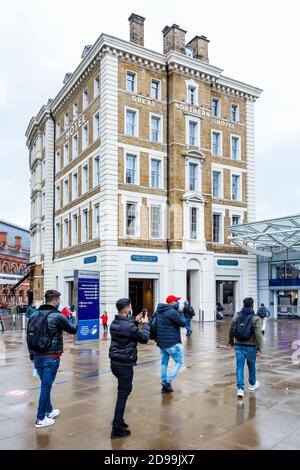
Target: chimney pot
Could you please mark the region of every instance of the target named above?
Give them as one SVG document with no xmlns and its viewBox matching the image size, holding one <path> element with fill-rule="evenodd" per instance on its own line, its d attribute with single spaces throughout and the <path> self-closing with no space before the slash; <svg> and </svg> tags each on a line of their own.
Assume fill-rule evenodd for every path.
<svg viewBox="0 0 300 470">
<path fill-rule="evenodd" d="M 208 37 L 201 35 L 203 36 L 196 36 L 187 44 L 192 46 L 194 51 L 194 58 L 195 58 L 204 62 L 209 63 L 208 50 L 208 44 L 210 41 L 206 38 Z"/>
<path fill-rule="evenodd" d="M 145 18 L 139 15 L 132 13 L 128 19 L 130 23 L 130 42 L 137 44 L 141 46 L 144 46 L 144 24 Z"/>
<path fill-rule="evenodd" d="M 20 252 L 22 248 L 22 237 L 20 236 L 15 236 L 15 245 L 16 251 Z"/>
<path fill-rule="evenodd" d="M 8 236 L 7 232 L 0 232 L 0 248 L 2 248 L 6 250 L 8 248 L 7 239 L 7 234 Z"/>
</svg>

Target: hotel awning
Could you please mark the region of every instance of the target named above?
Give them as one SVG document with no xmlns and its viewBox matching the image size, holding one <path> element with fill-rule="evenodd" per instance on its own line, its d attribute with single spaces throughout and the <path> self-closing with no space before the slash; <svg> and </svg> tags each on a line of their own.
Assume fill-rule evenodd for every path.
<svg viewBox="0 0 300 470">
<path fill-rule="evenodd" d="M 230 238 L 233 243 L 239 247 L 251 253 L 267 257 L 272 257 L 273 254 L 290 249 L 288 250 L 300 251 L 300 213 L 298 215 L 260 221 L 241 225 L 230 226 L 226 229 L 232 234 Z"/>
</svg>

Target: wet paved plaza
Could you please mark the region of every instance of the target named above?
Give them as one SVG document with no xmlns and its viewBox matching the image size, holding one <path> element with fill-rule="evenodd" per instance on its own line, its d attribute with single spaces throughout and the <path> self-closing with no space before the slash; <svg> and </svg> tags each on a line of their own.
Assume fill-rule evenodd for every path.
<svg viewBox="0 0 300 470">
<path fill-rule="evenodd" d="M 129 398 L 125 416 L 132 432 L 131 437 L 110 441 L 111 422 L 116 398 L 116 381 L 110 371 L 108 356 L 109 338 L 103 338 L 95 345 L 74 345 L 70 336 L 66 337 L 64 354 L 52 393 L 52 404 L 62 412 L 52 427 L 40 429 L 33 428 L 39 394 L 39 379 L 32 376 L 32 366 L 26 350 L 24 332 L 8 332 L 0 335 L 0 449 L 102 449 L 117 450 L 144 449 L 148 450 L 203 449 L 300 449 L 300 366 L 297 362 L 297 355 L 300 363 L 300 340 L 298 350 L 291 349 L 293 342 L 300 339 L 300 321 L 291 320 L 269 321 L 264 343 L 264 353 L 258 360 L 258 378 L 261 388 L 252 394 L 246 388 L 244 402 L 238 402 L 236 395 L 234 351 L 227 347 L 229 321 L 225 320 L 212 324 L 193 324 L 193 335 L 187 339 L 183 329 L 182 334 L 185 353 L 185 366 L 174 383 L 174 394 L 162 396 L 160 382 L 160 360 L 159 351 L 153 341 L 139 347 L 139 364 L 135 369 L 133 392 Z"/>
</svg>

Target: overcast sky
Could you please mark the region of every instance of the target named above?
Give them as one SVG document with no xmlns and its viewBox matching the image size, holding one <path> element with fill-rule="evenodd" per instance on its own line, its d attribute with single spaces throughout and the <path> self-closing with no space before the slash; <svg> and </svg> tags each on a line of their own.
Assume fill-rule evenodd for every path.
<svg viewBox="0 0 300 470">
<path fill-rule="evenodd" d="M 129 36 L 128 16 L 133 12 L 146 17 L 145 28 L 145 46 L 162 53 L 162 30 L 165 25 L 178 24 L 187 31 L 186 40 L 190 41 L 196 34 L 207 36 L 210 40 L 209 49 L 210 63 L 223 69 L 225 75 L 265 89 L 256 106 L 257 213 L 257 219 L 300 213 L 300 106 L 299 13 L 298 0 L 273 1 L 267 0 L 218 0 L 210 1 L 190 0 L 186 2 L 179 0 L 102 0 L 0 0 L 0 171 L 1 205 L 0 218 L 25 226 L 30 226 L 30 204 L 28 155 L 24 135 L 29 121 L 50 98 L 54 98 L 61 87 L 65 73 L 73 71 L 78 65 L 84 45 L 93 44 L 102 32 L 128 40 Z"/>
</svg>

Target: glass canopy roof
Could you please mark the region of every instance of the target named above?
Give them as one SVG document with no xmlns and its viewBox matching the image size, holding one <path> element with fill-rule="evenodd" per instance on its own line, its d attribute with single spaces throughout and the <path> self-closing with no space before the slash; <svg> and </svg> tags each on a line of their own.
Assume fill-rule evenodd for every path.
<svg viewBox="0 0 300 470">
<path fill-rule="evenodd" d="M 298 251 L 300 251 L 300 213 L 298 215 L 267 220 L 250 223 L 241 225 L 229 226 L 228 229 L 231 234 L 230 238 L 234 244 L 254 254 L 271 257 L 273 253 L 278 253 L 287 249 Z"/>
</svg>

